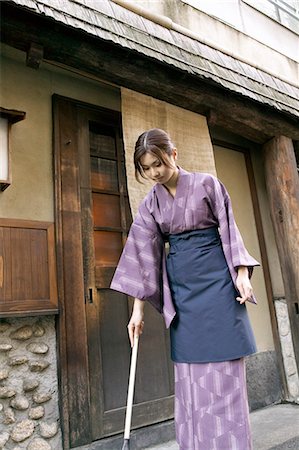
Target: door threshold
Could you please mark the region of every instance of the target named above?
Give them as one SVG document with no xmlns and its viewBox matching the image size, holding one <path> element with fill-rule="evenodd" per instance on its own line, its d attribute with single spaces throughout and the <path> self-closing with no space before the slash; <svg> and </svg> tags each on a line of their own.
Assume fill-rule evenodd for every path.
<svg viewBox="0 0 299 450">
<path fill-rule="evenodd" d="M 148 426 L 132 431 L 130 437 L 130 450 L 141 450 L 147 447 L 169 441 L 175 439 L 175 429 L 173 419 L 168 421 L 162 422 L 157 424 Z M 112 437 L 98 440 L 83 446 L 73 448 L 72 450 L 121 450 L 123 443 L 123 435 L 117 435 Z"/>
</svg>

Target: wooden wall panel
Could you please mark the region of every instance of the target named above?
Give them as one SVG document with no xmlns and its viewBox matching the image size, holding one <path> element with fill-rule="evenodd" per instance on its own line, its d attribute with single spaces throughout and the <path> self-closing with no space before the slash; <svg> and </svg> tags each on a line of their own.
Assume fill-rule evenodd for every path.
<svg viewBox="0 0 299 450">
<path fill-rule="evenodd" d="M 58 301 L 56 279 L 55 250 L 52 245 L 54 234 L 54 225 L 50 223 L 20 220 L 0 219 L 0 314 L 2 317 L 10 315 L 26 315 L 58 313 Z"/>
</svg>

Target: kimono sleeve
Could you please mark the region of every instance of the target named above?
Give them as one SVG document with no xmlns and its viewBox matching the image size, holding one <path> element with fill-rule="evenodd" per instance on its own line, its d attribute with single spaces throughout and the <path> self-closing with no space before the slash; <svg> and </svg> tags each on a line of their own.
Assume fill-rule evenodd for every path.
<svg viewBox="0 0 299 450">
<path fill-rule="evenodd" d="M 217 178 L 210 176 L 206 187 L 208 192 L 210 202 L 210 206 L 214 215 L 218 222 L 223 249 L 233 281 L 236 282 L 237 270 L 239 266 L 244 266 L 248 267 L 250 278 L 252 275 L 254 266 L 260 266 L 259 262 L 250 255 L 246 249 L 241 235 L 235 221 L 230 197 L 225 187 Z M 251 302 L 256 303 L 255 297 Z"/>
<path fill-rule="evenodd" d="M 162 236 L 157 224 L 148 209 L 144 200 L 139 208 L 137 215 L 132 225 L 124 248 L 110 286 L 114 290 L 121 292 L 141 300 L 147 300 L 160 312 L 162 311 L 161 290 L 161 276 L 163 247 L 164 245 Z"/>
</svg>

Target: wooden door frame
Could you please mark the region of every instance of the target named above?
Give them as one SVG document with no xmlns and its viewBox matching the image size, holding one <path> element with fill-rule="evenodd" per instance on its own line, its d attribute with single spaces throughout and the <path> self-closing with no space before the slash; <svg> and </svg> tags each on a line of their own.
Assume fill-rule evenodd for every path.
<svg viewBox="0 0 299 450">
<path fill-rule="evenodd" d="M 120 121 L 120 113 L 61 96 L 53 94 L 53 138 L 55 206 L 55 219 L 59 307 L 59 314 L 57 326 L 58 358 L 58 375 L 60 392 L 60 413 L 62 420 L 63 441 L 65 450 L 92 442 L 90 414 L 90 394 L 86 319 L 84 282 L 81 215 L 80 180 L 79 168 L 80 164 L 79 145 L 80 139 L 78 127 L 78 116 L 77 109 L 81 107 L 111 117 Z M 64 121 L 59 120 L 63 117 Z"/>
<path fill-rule="evenodd" d="M 243 147 L 239 145 L 233 144 L 217 139 L 212 139 L 212 145 L 239 152 L 244 154 L 246 169 L 247 171 L 255 221 L 256 225 L 258 239 L 261 255 L 262 268 L 264 277 L 267 297 L 270 315 L 271 326 L 272 330 L 275 350 L 276 351 L 283 396 L 285 399 L 288 391 L 287 382 L 284 365 L 282 351 L 274 302 L 274 297 L 271 279 L 269 263 L 261 215 L 252 161 L 250 148 Z"/>
<path fill-rule="evenodd" d="M 84 354 L 84 348 L 87 343 L 86 332 L 85 311 L 83 299 L 84 295 L 82 257 L 82 250 L 78 244 L 81 240 L 80 195 L 78 191 L 78 170 L 79 166 L 78 159 L 78 142 L 77 119 L 76 111 L 73 103 L 67 99 L 57 96 L 53 96 L 54 142 L 55 192 L 55 213 L 57 258 L 59 305 L 60 309 L 57 332 L 58 346 L 58 372 L 60 391 L 60 412 L 62 420 L 63 442 L 66 449 L 70 447 L 87 443 L 90 435 L 89 420 L 89 386 L 84 387 L 83 379 L 88 380 L 88 362 Z M 72 436 L 71 431 L 74 427 L 72 415 L 70 411 L 73 407 L 78 409 L 78 416 L 84 416 L 85 423 L 81 424 L 79 436 Z M 83 385 L 77 399 L 76 405 L 71 405 L 71 388 L 80 378 Z M 74 356 L 80 357 L 81 364 L 78 370 L 72 368 L 68 357 L 72 354 L 71 343 L 72 337 L 74 344 Z M 72 321 L 73 337 L 67 333 L 66 321 Z M 69 179 L 69 187 L 67 192 L 62 180 L 66 175 Z M 67 233 L 72 239 L 67 250 L 64 239 Z M 69 119 L 67 123 L 62 125 L 60 114 Z M 73 312 L 68 307 L 70 298 L 73 298 Z M 77 262 L 75 268 L 70 258 Z M 73 283 L 67 283 L 71 276 Z M 66 149 L 67 157 L 62 150 Z"/>
</svg>

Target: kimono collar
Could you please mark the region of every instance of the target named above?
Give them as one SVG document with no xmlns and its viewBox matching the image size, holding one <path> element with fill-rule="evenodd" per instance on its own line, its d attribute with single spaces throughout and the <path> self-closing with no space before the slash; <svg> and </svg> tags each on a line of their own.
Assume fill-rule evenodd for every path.
<svg viewBox="0 0 299 450">
<path fill-rule="evenodd" d="M 166 187 L 162 185 L 157 183 L 155 187 L 156 192 L 161 195 L 165 198 L 174 200 L 178 197 L 180 197 L 182 193 L 182 189 L 185 190 L 186 186 L 187 179 L 186 175 L 190 175 L 190 173 L 179 166 L 177 166 L 178 170 L 178 177 L 176 189 L 176 193 L 174 197 L 170 194 Z"/>
<path fill-rule="evenodd" d="M 177 182 L 176 193 L 174 197 L 169 193 L 166 187 L 160 184 L 156 184 L 154 188 L 160 204 L 164 206 L 164 211 L 168 210 L 171 218 L 170 223 L 171 233 L 173 227 L 178 228 L 178 223 L 183 227 L 182 217 L 184 217 L 185 206 L 188 197 L 189 189 L 190 177 L 190 173 L 178 166 L 177 166 L 179 171 L 178 180 Z"/>
</svg>

